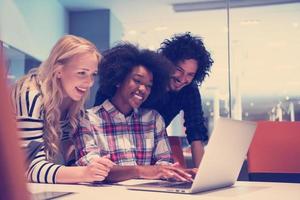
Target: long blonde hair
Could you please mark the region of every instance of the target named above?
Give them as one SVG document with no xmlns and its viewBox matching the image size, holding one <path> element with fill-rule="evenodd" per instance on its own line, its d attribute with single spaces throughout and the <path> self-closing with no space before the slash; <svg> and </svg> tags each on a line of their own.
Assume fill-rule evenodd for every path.
<svg viewBox="0 0 300 200">
<path fill-rule="evenodd" d="M 43 137 L 45 142 L 45 148 L 48 159 L 53 160 L 59 152 L 59 138 L 62 133 L 60 122 L 61 113 L 59 107 L 63 101 L 63 90 L 60 81 L 57 77 L 58 66 L 66 64 L 72 57 L 88 52 L 96 55 L 99 63 L 100 62 L 101 56 L 94 44 L 83 38 L 71 35 L 65 35 L 56 43 L 47 59 L 37 68 L 33 69 L 21 79 L 17 83 L 14 90 L 17 90 L 22 84 L 22 88 L 36 88 L 40 90 L 43 98 L 44 120 L 44 133 Z M 79 118 L 84 109 L 84 103 L 89 93 L 88 91 L 81 100 L 77 102 L 73 101 L 66 116 L 66 120 L 68 120 L 72 132 L 74 132 L 77 127 Z M 35 81 L 31 81 L 33 77 L 35 77 Z M 19 94 L 22 92 L 20 91 L 15 94 Z"/>
</svg>

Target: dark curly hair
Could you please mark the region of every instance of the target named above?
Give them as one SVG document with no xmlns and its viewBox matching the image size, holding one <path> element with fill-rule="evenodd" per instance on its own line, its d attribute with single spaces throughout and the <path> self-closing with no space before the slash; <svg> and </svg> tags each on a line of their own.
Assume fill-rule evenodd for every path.
<svg viewBox="0 0 300 200">
<path fill-rule="evenodd" d="M 169 39 L 164 40 L 160 47 L 159 52 L 170 60 L 174 65 L 178 65 L 182 61 L 189 59 L 195 59 L 198 64 L 198 68 L 194 78 L 193 82 L 200 85 L 206 76 L 209 75 L 210 69 L 213 63 L 210 53 L 206 49 L 201 38 L 196 36 L 190 35 L 192 33 L 188 32 L 183 34 L 178 34 L 173 37 Z"/>
<path fill-rule="evenodd" d="M 103 58 L 100 64 L 99 69 L 99 89 L 97 95 L 104 95 L 106 99 L 114 96 L 117 89 L 117 84 L 122 84 L 125 79 L 131 72 L 135 67 L 139 66 L 143 66 L 153 74 L 153 83 L 150 95 L 149 96 L 145 103 L 153 102 L 160 98 L 164 93 L 166 88 L 169 81 L 170 75 L 174 69 L 173 64 L 167 59 L 163 56 L 153 51 L 145 49 L 140 49 L 136 46 L 132 44 L 128 43 L 120 43 L 114 47 L 104 52 L 103 53 Z M 96 99 L 100 97 L 97 96 Z"/>
</svg>

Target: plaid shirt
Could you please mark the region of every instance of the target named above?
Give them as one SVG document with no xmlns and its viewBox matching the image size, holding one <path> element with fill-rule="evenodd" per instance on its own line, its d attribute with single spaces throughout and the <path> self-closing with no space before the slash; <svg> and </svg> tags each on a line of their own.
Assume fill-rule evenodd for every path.
<svg viewBox="0 0 300 200">
<path fill-rule="evenodd" d="M 78 132 L 74 135 L 74 139 L 76 147 L 76 154 L 79 159 L 77 162 L 78 165 L 86 165 L 90 162 L 92 158 L 107 155 L 109 155 L 111 160 L 117 164 L 125 166 L 140 165 L 167 164 L 172 163 L 171 153 L 166 134 L 164 122 L 161 116 L 155 110 L 137 109 L 131 115 L 126 117 L 121 113 L 111 104 L 109 100 L 107 100 L 101 105 L 88 110 L 87 111 L 86 119 L 81 120 Z"/>
<path fill-rule="evenodd" d="M 184 125 L 186 129 L 186 135 L 189 142 L 190 143 L 197 140 L 201 140 L 203 142 L 207 142 L 208 138 L 202 106 L 201 98 L 198 86 L 192 83 L 183 88 L 177 92 L 167 92 L 159 101 L 153 102 L 146 102 L 141 106 L 143 107 L 157 110 L 162 117 L 164 118 L 165 126 L 168 127 L 172 120 L 178 115 L 181 110 L 184 112 Z M 96 97 L 95 105 L 99 105 L 105 101 L 108 98 L 98 90 Z"/>
</svg>

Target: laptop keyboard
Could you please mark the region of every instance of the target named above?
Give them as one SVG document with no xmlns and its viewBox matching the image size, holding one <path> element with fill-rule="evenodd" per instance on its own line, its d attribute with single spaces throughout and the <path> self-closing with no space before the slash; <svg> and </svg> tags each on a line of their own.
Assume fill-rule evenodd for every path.
<svg viewBox="0 0 300 200">
<path fill-rule="evenodd" d="M 192 184 L 191 182 L 153 182 L 151 183 L 147 183 L 148 186 L 166 187 L 170 187 L 183 188 L 183 189 L 185 188 L 189 189 L 187 188 L 191 188 Z"/>
<path fill-rule="evenodd" d="M 178 188 L 187 189 L 192 187 L 192 183 L 190 182 L 186 182 L 172 186 Z"/>
</svg>

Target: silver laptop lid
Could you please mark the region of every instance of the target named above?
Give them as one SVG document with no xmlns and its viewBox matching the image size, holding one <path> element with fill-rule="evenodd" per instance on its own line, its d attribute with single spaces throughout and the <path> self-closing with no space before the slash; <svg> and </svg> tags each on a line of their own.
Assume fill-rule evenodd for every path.
<svg viewBox="0 0 300 200">
<path fill-rule="evenodd" d="M 191 190 L 192 193 L 197 192 L 218 188 L 224 187 L 232 185 L 236 181 L 243 162 L 255 132 L 256 126 L 256 122 L 250 122 L 235 120 L 224 118 L 219 118 L 216 123 L 208 144 L 205 150 L 205 153 L 198 170 L 198 172 L 194 180 Z"/>
</svg>

